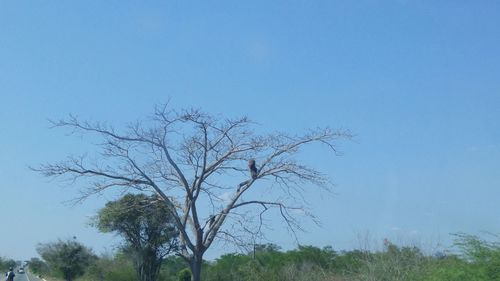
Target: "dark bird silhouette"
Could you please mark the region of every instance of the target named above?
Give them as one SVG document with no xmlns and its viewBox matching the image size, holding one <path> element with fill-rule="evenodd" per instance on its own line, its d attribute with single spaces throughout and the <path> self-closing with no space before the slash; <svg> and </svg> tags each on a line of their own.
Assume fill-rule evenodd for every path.
<svg viewBox="0 0 500 281">
<path fill-rule="evenodd" d="M 256 167 L 255 161 L 254 159 L 250 159 L 248 162 L 248 166 L 250 171 L 251 177 L 254 179 L 256 179 L 258 175 L 258 171 Z"/>
</svg>

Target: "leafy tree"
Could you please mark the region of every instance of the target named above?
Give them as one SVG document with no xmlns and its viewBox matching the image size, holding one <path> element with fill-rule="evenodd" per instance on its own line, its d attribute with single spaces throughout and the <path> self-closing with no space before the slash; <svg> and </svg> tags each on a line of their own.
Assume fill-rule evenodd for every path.
<svg viewBox="0 0 500 281">
<path fill-rule="evenodd" d="M 336 257 L 335 251 L 330 247 L 326 247 L 322 249 L 312 246 L 299 246 L 297 250 L 292 250 L 287 252 L 287 259 L 296 264 L 306 263 L 310 263 L 315 265 L 323 269 L 329 269 L 332 265 L 333 262 Z"/>
<path fill-rule="evenodd" d="M 36 257 L 34 257 L 30 259 L 28 263 L 31 272 L 32 272 L 38 275 L 44 275 L 48 273 L 49 269 L 46 263 L 40 259 Z"/>
<path fill-rule="evenodd" d="M 131 255 L 138 279 L 142 281 L 156 281 L 164 258 L 172 251 L 176 249 L 178 232 L 175 228 L 174 221 L 166 205 L 155 195 L 151 196 L 147 196 L 143 194 L 128 194 L 116 201 L 108 202 L 104 208 L 100 210 L 96 218 L 96 225 L 99 230 L 103 232 L 115 232 L 124 238 L 126 243 L 123 249 L 125 253 Z"/>
<path fill-rule="evenodd" d="M 179 271 L 178 276 L 178 281 L 190 281 L 191 279 L 191 274 L 190 270 L 186 268 L 186 269 Z"/>
<path fill-rule="evenodd" d="M 52 271 L 59 273 L 67 281 L 72 281 L 76 277 L 83 275 L 88 266 L 96 259 L 96 257 L 89 248 L 88 248 L 76 241 L 72 240 L 62 241 L 64 240 L 59 240 L 55 242 L 43 244 L 38 244 L 37 251 L 44 260 Z"/>
<path fill-rule="evenodd" d="M 9 259 L 5 261 L 5 264 L 6 268 L 12 268 L 10 267 L 14 268 L 17 264 L 17 262 L 16 261 L 12 259 Z"/>
<path fill-rule="evenodd" d="M 8 259 L 0 258 L 0 268 L 2 271 L 6 271 L 11 267 L 15 267 L 16 265 L 16 261 L 12 259 Z"/>
<path fill-rule="evenodd" d="M 303 196 L 305 184 L 329 189 L 331 184 L 328 178 L 316 169 L 296 160 L 297 156 L 306 145 L 319 144 L 336 154 L 336 141 L 352 137 L 348 131 L 320 128 L 297 135 L 282 133 L 256 134 L 252 129 L 253 122 L 246 118 L 228 119 L 210 115 L 199 110 L 173 111 L 165 107 L 157 108 L 150 120 L 132 124 L 123 133 L 101 123 L 85 122 L 71 116 L 66 120 L 54 122 L 55 127 L 68 127 L 74 132 L 94 133 L 104 138 L 100 144 L 103 150 L 94 166 L 83 157 L 44 166 L 34 169 L 49 177 L 64 176 L 71 180 L 87 179 L 90 187 L 83 191 L 82 200 L 91 195 L 98 194 L 109 188 L 131 189 L 155 192 L 168 209 L 180 234 L 180 254 L 188 263 L 192 272 L 192 280 L 200 281 L 204 254 L 217 238 L 246 246 L 262 230 L 263 217 L 273 210 L 284 221 L 291 233 L 302 229 L 297 216 L 304 215 L 314 218 L 307 210 Z M 260 198 L 258 190 L 266 193 L 266 199 Z"/>
</svg>

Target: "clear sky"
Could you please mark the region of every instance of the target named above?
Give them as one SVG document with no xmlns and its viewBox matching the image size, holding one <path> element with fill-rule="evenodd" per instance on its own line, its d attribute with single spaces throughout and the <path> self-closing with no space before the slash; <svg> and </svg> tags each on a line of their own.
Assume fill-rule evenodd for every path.
<svg viewBox="0 0 500 281">
<path fill-rule="evenodd" d="M 113 248 L 119 241 L 88 226 L 89 218 L 113 196 L 94 197 L 81 205 L 71 207 L 62 203 L 77 196 L 77 187 L 65 187 L 60 181 L 51 181 L 29 170 L 29 166 L 60 160 L 66 156 L 93 150 L 62 130 L 50 129 L 47 119 L 60 119 L 71 113 L 86 119 L 106 121 L 118 126 L 148 115 L 156 104 L 170 100 L 175 108 L 198 107 L 212 113 L 233 117 L 247 115 L 267 129 L 297 132 L 307 128 L 326 125 L 352 130 L 357 136 L 354 142 L 340 143 L 344 156 L 336 157 L 312 150 L 306 157 L 336 182 L 335 195 L 327 196 L 312 190 L 307 196 L 323 227 L 307 226 L 309 231 L 300 235 L 301 243 L 342 249 L 357 248 L 365 236 L 378 241 L 385 237 L 406 242 L 437 244 L 450 242 L 450 234 L 461 231 L 474 234 L 484 231 L 500 233 L 500 1 L 359 0 L 349 1 L 1 1 L 0 6 L 0 180 L 2 224 L 0 228 L 0 256 L 28 258 L 36 255 L 35 244 L 74 236 L 98 252 Z M 284 248 L 295 247 L 284 229 L 277 227 L 267 235 Z M 217 257 L 223 250 L 213 248 L 206 257 Z"/>
</svg>

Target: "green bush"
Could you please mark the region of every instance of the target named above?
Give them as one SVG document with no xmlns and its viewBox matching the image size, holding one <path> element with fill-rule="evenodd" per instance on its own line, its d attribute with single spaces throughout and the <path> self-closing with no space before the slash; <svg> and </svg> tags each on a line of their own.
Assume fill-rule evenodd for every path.
<svg viewBox="0 0 500 281">
<path fill-rule="evenodd" d="M 122 252 L 118 252 L 115 256 L 102 256 L 91 265 L 88 269 L 86 273 L 82 278 L 78 279 L 80 281 L 92 281 L 96 280 L 117 281 L 137 281 L 137 276 L 132 263 L 131 259 Z"/>
<path fill-rule="evenodd" d="M 356 250 L 336 252 L 330 247 L 320 248 L 309 246 L 301 246 L 296 249 L 288 251 L 281 251 L 277 246 L 270 244 L 256 246 L 254 251 L 246 254 L 236 253 L 223 255 L 214 261 L 203 263 L 203 281 L 500 281 L 500 246 L 498 242 L 489 242 L 474 236 L 457 233 L 455 243 L 456 249 L 455 254 L 439 255 L 426 255 L 417 247 L 403 247 L 387 242 L 383 250 L 377 252 Z M 137 280 L 130 257 L 125 253 L 120 252 L 114 256 L 101 257 L 87 269 L 87 274 L 78 281 L 133 281 Z M 181 257 L 169 257 L 164 261 L 158 281 L 190 281 L 191 277 L 190 270 L 186 268 L 186 262 Z"/>
<path fill-rule="evenodd" d="M 180 271 L 179 272 L 177 276 L 177 280 L 180 281 L 190 281 L 191 279 L 191 271 L 187 268 L 184 269 Z"/>
</svg>

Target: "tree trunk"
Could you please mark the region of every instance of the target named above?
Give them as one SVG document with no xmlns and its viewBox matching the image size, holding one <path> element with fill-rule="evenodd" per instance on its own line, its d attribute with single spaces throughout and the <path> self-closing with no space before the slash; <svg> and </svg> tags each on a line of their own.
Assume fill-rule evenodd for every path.
<svg viewBox="0 0 500 281">
<path fill-rule="evenodd" d="M 136 261 L 136 270 L 138 277 L 139 281 L 156 281 L 158 277 L 160 268 L 161 267 L 161 263 L 163 259 L 154 257 L 154 258 L 148 260 Z"/>
<path fill-rule="evenodd" d="M 191 275 L 191 281 L 201 281 L 201 276 L 202 262 L 203 260 L 201 256 L 197 256 L 195 255 L 192 259 L 190 263 Z"/>
</svg>

